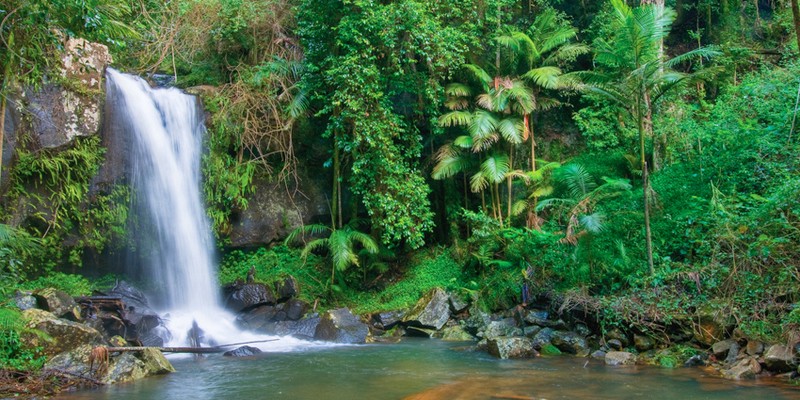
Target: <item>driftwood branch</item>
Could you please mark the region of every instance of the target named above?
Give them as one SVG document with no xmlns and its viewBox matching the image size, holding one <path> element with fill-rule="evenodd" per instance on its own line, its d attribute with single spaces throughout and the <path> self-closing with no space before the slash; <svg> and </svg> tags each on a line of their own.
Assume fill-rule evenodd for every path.
<svg viewBox="0 0 800 400">
<path fill-rule="evenodd" d="M 108 352 L 142 351 L 143 351 L 149 348 L 153 348 L 166 353 L 190 353 L 199 354 L 218 353 L 227 351 L 229 347 L 250 344 L 276 341 L 279 339 L 271 339 L 267 340 L 261 340 L 226 344 L 210 347 L 149 347 L 137 346 L 115 347 L 106 347 Z"/>
</svg>

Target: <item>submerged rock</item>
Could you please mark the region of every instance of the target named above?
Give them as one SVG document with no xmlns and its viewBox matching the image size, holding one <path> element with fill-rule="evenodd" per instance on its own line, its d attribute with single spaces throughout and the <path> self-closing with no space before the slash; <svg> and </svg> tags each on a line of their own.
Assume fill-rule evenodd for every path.
<svg viewBox="0 0 800 400">
<path fill-rule="evenodd" d="M 531 339 L 524 337 L 500 337 L 487 340 L 487 351 L 493 356 L 501 359 L 522 358 L 530 358 L 537 357 L 539 354 L 534 347 Z"/>
<path fill-rule="evenodd" d="M 723 377 L 736 380 L 743 379 L 754 379 L 762 370 L 760 363 L 755 358 L 747 357 L 737 362 L 729 369 L 722 370 Z"/>
<path fill-rule="evenodd" d="M 409 311 L 403 319 L 403 323 L 408 326 L 432 328 L 437 330 L 443 327 L 450 317 L 450 312 L 449 297 L 441 288 L 435 288 L 429 292 L 417 302 L 413 309 Z"/>
<path fill-rule="evenodd" d="M 223 356 L 232 357 L 251 357 L 262 353 L 262 351 L 258 348 L 250 346 L 243 346 L 236 349 L 228 351 L 223 353 Z"/>
<path fill-rule="evenodd" d="M 630 365 L 635 364 L 636 360 L 636 356 L 633 354 L 628 352 L 612 351 L 605 354 L 605 364 L 611 366 L 626 365 Z"/>
<path fill-rule="evenodd" d="M 347 308 L 332 310 L 326 312 L 321 315 L 319 323 L 316 328 L 314 335 L 315 340 L 330 341 L 340 343 L 357 344 L 362 343 L 366 343 L 366 339 L 369 332 L 368 326 L 364 323 Z"/>
</svg>

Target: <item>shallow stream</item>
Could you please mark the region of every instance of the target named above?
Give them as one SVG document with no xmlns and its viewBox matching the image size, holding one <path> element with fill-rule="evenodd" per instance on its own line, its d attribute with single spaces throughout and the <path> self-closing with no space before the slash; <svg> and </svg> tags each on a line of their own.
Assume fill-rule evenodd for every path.
<svg viewBox="0 0 800 400">
<path fill-rule="evenodd" d="M 213 355 L 197 360 L 191 357 L 179 357 L 171 359 L 178 372 L 161 377 L 150 378 L 134 383 L 62 395 L 60 399 L 190 399 L 194 400 L 209 399 L 416 399 L 435 400 L 465 399 L 649 399 L 800 399 L 800 388 L 773 379 L 739 382 L 724 380 L 698 368 L 608 367 L 599 361 L 567 357 L 545 357 L 527 360 L 498 360 L 483 352 L 464 351 L 462 345 L 432 340 L 416 339 L 394 344 L 380 344 L 356 346 L 317 347 L 289 352 L 269 352 L 252 359 L 236 359 Z"/>
</svg>

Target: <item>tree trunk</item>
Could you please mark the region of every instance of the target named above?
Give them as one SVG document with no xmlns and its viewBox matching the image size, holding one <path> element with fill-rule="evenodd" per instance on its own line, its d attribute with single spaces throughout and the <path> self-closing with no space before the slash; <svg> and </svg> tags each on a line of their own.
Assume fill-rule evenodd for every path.
<svg viewBox="0 0 800 400">
<path fill-rule="evenodd" d="M 512 177 L 510 174 L 507 178 L 507 214 L 506 214 L 509 219 L 511 219 L 512 210 L 513 192 L 513 184 Z M 513 156 L 514 150 L 513 145 L 509 151 L 509 171 L 513 171 Z"/>
<path fill-rule="evenodd" d="M 4 143 L 5 117 L 6 113 L 7 103 L 6 97 L 3 90 L 0 90 L 0 183 L 2 183 L 2 158 L 4 147 Z"/>
<path fill-rule="evenodd" d="M 332 220 L 332 227 L 334 230 L 340 228 L 342 225 L 342 211 L 340 175 L 340 151 L 338 145 L 338 134 L 334 132 L 333 145 L 333 183 L 331 204 Z"/>
<path fill-rule="evenodd" d="M 798 5 L 798 0 L 791 0 L 791 4 L 793 19 L 794 31 L 795 31 L 798 50 L 800 53 L 800 8 Z"/>
<path fill-rule="evenodd" d="M 645 152 L 645 129 L 643 104 L 646 91 L 642 86 L 641 94 L 637 99 L 636 109 L 640 147 L 640 160 L 642 167 L 642 182 L 645 230 L 647 255 L 648 259 L 648 267 L 650 275 L 654 275 L 654 265 L 652 247 L 652 240 L 650 223 L 649 184 L 648 167 Z"/>
</svg>

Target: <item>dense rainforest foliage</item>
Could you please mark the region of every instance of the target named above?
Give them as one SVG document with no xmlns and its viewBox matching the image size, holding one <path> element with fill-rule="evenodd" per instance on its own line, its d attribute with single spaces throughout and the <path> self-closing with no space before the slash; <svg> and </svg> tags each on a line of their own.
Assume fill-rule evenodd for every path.
<svg viewBox="0 0 800 400">
<path fill-rule="evenodd" d="M 640 0 L 576 1 L 448 0 L 444 1 L 310 0 L 0 0 L 0 66 L 3 72 L 2 103 L 22 87 L 42 85 L 62 35 L 80 36 L 109 45 L 117 68 L 143 74 L 171 74 L 179 87 L 211 86 L 201 93 L 208 113 L 208 151 L 203 160 L 205 198 L 222 254 L 221 281 L 240 279 L 253 264 L 261 280 L 292 272 L 325 304 L 351 304 L 364 311 L 406 307 L 432 286 L 444 286 L 476 295 L 489 308 L 511 307 L 525 299 L 558 299 L 566 306 L 595 307 L 608 325 L 636 323 L 655 331 L 704 307 L 736 320 L 746 335 L 771 339 L 799 333 L 800 267 L 800 183 L 797 108 L 800 70 L 797 31 L 800 21 L 796 0 Z M 65 152 L 26 152 L 21 146 L 5 187 L 0 232 L 1 294 L 50 284 L 88 292 L 89 283 L 60 272 L 79 272 L 85 251 L 124 246 L 129 192 L 121 186 L 89 200 L 86 193 L 104 153 L 98 142 L 82 139 Z M 232 214 L 247 207 L 255 178 L 279 182 L 296 197 L 306 170 L 325 173 L 331 219 L 297 229 L 285 242 L 258 249 L 228 248 Z M 37 201 L 40 221 L 26 224 L 13 220 L 15 200 L 24 195 Z M 46 198 L 26 192 L 42 186 L 54 194 Z M 0 338 L 0 350 L 13 349 L 13 338 Z"/>
</svg>

